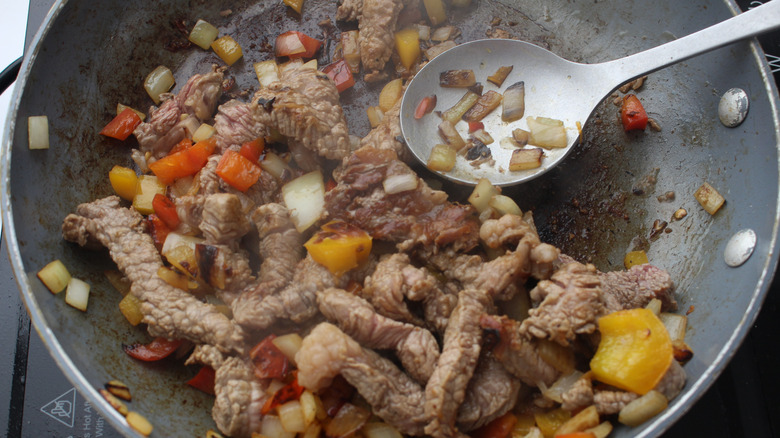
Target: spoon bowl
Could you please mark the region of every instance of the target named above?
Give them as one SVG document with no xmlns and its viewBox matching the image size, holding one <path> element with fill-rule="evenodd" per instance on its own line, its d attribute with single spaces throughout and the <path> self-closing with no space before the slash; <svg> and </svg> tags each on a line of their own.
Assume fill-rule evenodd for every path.
<svg viewBox="0 0 780 438">
<path fill-rule="evenodd" d="M 486 91 L 493 90 L 502 94 L 510 85 L 523 81 L 525 91 L 525 112 L 520 120 L 509 122 L 502 121 L 500 106 L 483 119 L 485 129 L 494 140 L 488 147 L 493 158 L 478 164 L 461 153 L 457 153 L 454 169 L 438 174 L 459 184 L 474 185 L 484 177 L 498 187 L 519 184 L 540 176 L 565 159 L 579 141 L 581 129 L 599 103 L 624 83 L 683 60 L 780 27 L 780 2 L 769 2 L 763 5 L 695 33 L 660 46 L 617 60 L 596 64 L 585 64 L 568 61 L 541 47 L 519 40 L 495 39 L 479 40 L 461 44 L 437 56 L 425 65 L 408 84 L 401 101 L 400 122 L 404 141 L 413 154 L 425 166 L 435 145 L 445 143 L 438 133 L 438 126 L 442 119 L 435 114 L 428 114 L 416 120 L 414 116 L 416 108 L 424 97 L 435 94 L 437 101 L 435 112 L 443 111 L 453 106 L 466 92 L 460 88 L 444 88 L 439 85 L 439 74 L 448 70 L 471 69 Z M 528 117 L 543 117 L 563 122 L 566 133 L 566 148 L 544 148 L 541 165 L 534 169 L 509 171 L 509 159 L 517 147 L 504 139 L 512 138 L 512 131 L 519 128 L 528 131 Z M 513 66 L 512 70 L 500 87 L 485 80 L 503 66 Z M 456 128 L 464 139 L 469 137 L 467 123 L 458 121 Z M 538 148 L 531 143 L 523 148 Z"/>
</svg>

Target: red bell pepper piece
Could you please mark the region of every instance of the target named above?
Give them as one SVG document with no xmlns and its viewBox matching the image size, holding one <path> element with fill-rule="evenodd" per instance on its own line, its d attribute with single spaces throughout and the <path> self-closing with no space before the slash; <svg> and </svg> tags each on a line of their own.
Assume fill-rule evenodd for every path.
<svg viewBox="0 0 780 438">
<path fill-rule="evenodd" d="M 291 382 L 281 388 L 274 393 L 273 396 L 268 399 L 261 410 L 261 414 L 266 415 L 278 406 L 290 401 L 299 399 L 304 390 L 304 388 L 298 384 L 297 377 L 297 373 L 293 371 L 296 375 Z"/>
<path fill-rule="evenodd" d="M 420 119 L 426 114 L 432 112 L 436 105 L 437 101 L 437 95 L 431 95 L 423 98 L 418 105 L 415 111 L 414 118 L 416 119 Z"/>
<path fill-rule="evenodd" d="M 122 348 L 127 354 L 136 359 L 144 361 L 158 361 L 168 356 L 178 349 L 183 341 L 181 340 L 171 340 L 161 337 L 157 337 L 148 344 L 143 344 L 123 345 Z"/>
<path fill-rule="evenodd" d="M 141 118 L 130 108 L 126 108 L 107 124 L 100 132 L 100 134 L 109 137 L 124 141 L 129 137 L 137 126 L 142 122 Z"/>
<path fill-rule="evenodd" d="M 275 45 L 275 56 L 287 56 L 292 59 L 297 58 L 312 58 L 323 43 L 318 40 L 298 31 L 288 31 L 278 36 Z"/>
<path fill-rule="evenodd" d="M 184 138 L 186 139 L 183 139 L 178 143 L 170 150 L 168 154 L 170 155 L 187 149 L 193 145 L 193 141 L 188 138 Z"/>
<path fill-rule="evenodd" d="M 258 343 L 250 352 L 250 357 L 255 366 L 255 374 L 259 379 L 270 378 L 283 379 L 291 370 L 290 362 L 287 358 L 272 342 L 276 336 L 271 334 Z"/>
<path fill-rule="evenodd" d="M 210 395 L 215 395 L 215 370 L 208 366 L 203 366 L 196 375 L 187 382 L 187 384 Z"/>
<path fill-rule="evenodd" d="M 518 420 L 516 416 L 510 412 L 509 412 L 485 425 L 475 431 L 471 434 L 472 438 L 505 438 L 511 435 L 511 432 Z"/>
<path fill-rule="evenodd" d="M 168 155 L 150 164 L 149 167 L 162 183 L 167 185 L 172 183 L 177 179 L 195 174 L 204 167 L 209 157 L 214 151 L 216 147 L 216 138 L 213 137 L 199 142 L 188 148 Z"/>
<path fill-rule="evenodd" d="M 471 133 L 475 132 L 481 129 L 484 129 L 484 123 L 482 122 L 468 122 L 468 132 Z"/>
<path fill-rule="evenodd" d="M 265 143 L 263 138 L 258 138 L 254 140 L 243 144 L 242 145 L 238 153 L 240 154 L 254 163 L 259 164 L 260 159 L 263 155 Z"/>
<path fill-rule="evenodd" d="M 154 214 L 147 215 L 150 233 L 155 245 L 158 250 L 161 250 L 167 237 L 171 230 L 165 222 L 158 215 Z"/>
<path fill-rule="evenodd" d="M 639 99 L 634 94 L 629 94 L 624 97 L 620 112 L 623 126 L 625 131 L 636 130 L 644 130 L 648 122 L 648 116 Z"/>
<path fill-rule="evenodd" d="M 156 215 L 171 229 L 175 229 L 179 226 L 180 221 L 175 204 L 166 196 L 158 193 L 153 197 L 152 206 Z"/>
<path fill-rule="evenodd" d="M 339 92 L 342 92 L 351 87 L 355 84 L 354 78 L 345 59 L 343 59 L 324 67 L 322 70 L 325 74 L 333 80 Z"/>
<path fill-rule="evenodd" d="M 261 167 L 233 150 L 226 150 L 217 166 L 216 174 L 235 189 L 244 192 L 257 182 L 262 171 Z"/>
</svg>

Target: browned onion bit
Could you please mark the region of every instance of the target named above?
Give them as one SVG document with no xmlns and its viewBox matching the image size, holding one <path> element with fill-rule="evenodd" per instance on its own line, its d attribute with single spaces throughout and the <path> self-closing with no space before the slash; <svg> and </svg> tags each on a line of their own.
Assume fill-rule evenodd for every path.
<svg viewBox="0 0 780 438">
<path fill-rule="evenodd" d="M 117 411 L 122 415 L 126 416 L 128 412 L 127 406 L 121 401 L 107 390 L 105 389 L 100 389 L 99 392 L 108 403 Z"/>
<path fill-rule="evenodd" d="M 524 101 L 525 95 L 524 86 L 524 82 L 521 81 L 509 86 L 504 93 L 502 105 L 502 121 L 509 122 L 517 120 L 523 117 L 525 108 Z"/>
<path fill-rule="evenodd" d="M 440 86 L 447 88 L 467 88 L 476 84 L 476 78 L 473 70 L 467 69 L 460 69 L 458 70 L 449 70 L 441 72 L 439 82 Z"/>
<path fill-rule="evenodd" d="M 511 72 L 513 70 L 513 66 L 503 66 L 498 68 L 498 69 L 494 74 L 487 77 L 487 81 L 488 81 L 500 87 L 504 81 Z"/>
<path fill-rule="evenodd" d="M 481 120 L 496 108 L 502 102 L 502 95 L 492 90 L 489 90 L 483 94 L 469 110 L 463 115 L 463 119 L 468 122 L 477 122 Z"/>
<path fill-rule="evenodd" d="M 540 167 L 541 165 L 544 154 L 542 148 L 534 148 L 530 149 L 518 149 L 514 150 L 510 159 L 509 166 L 509 171 L 516 171 L 532 169 Z"/>
<path fill-rule="evenodd" d="M 131 401 L 132 397 L 128 386 L 121 382 L 117 380 L 112 380 L 105 384 L 106 390 L 115 396 L 119 398 L 127 401 Z"/>
</svg>

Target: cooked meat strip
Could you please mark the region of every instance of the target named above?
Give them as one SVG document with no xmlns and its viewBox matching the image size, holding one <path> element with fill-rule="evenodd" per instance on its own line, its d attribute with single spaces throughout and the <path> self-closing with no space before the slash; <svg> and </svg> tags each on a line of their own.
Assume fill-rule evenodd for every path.
<svg viewBox="0 0 780 438">
<path fill-rule="evenodd" d="M 362 14 L 363 0 L 342 0 L 338 6 L 336 19 L 339 21 L 353 21 L 358 20 L 361 14 Z"/>
<path fill-rule="evenodd" d="M 373 351 L 362 347 L 334 325 L 327 323 L 320 323 L 303 339 L 303 343 L 295 358 L 298 365 L 298 383 L 314 392 L 327 387 L 335 376 L 341 374 L 361 395 L 371 405 L 373 413 L 395 427 L 403 434 L 416 436 L 423 435 L 423 430 L 428 420 L 425 411 L 425 395 L 421 387 L 391 362 Z"/>
<path fill-rule="evenodd" d="M 331 288 L 317 293 L 318 308 L 328 320 L 338 325 L 340 329 L 364 347 L 383 350 L 391 349 L 395 351 L 405 370 L 419 383 L 424 384 L 428 381 L 439 358 L 439 344 L 428 330 L 388 318 L 377 313 L 368 301 L 341 289 Z"/>
<path fill-rule="evenodd" d="M 365 278 L 363 294 L 380 314 L 396 320 L 422 325 L 422 321 L 410 311 L 405 300 L 409 288 L 415 285 L 407 283 L 403 270 L 411 265 L 407 254 L 397 253 L 382 258 L 373 273 Z"/>
<path fill-rule="evenodd" d="M 341 219 L 356 225 L 370 234 L 375 239 L 397 242 L 409 251 L 416 246 L 451 247 L 459 251 L 468 251 L 478 245 L 478 222 L 473 207 L 448 202 L 446 193 L 432 189 L 406 165 L 397 159 L 394 151 L 363 147 L 344 160 L 344 166 L 333 173 L 337 186 L 326 193 L 326 210 L 330 219 Z M 387 177 L 405 175 L 417 180 L 417 189 L 393 194 L 384 192 L 383 183 Z"/>
<path fill-rule="evenodd" d="M 212 344 L 224 352 L 243 351 L 245 334 L 242 329 L 221 313 L 212 305 L 202 302 L 189 293 L 168 284 L 157 275 L 158 269 L 163 266 L 161 258 L 150 236 L 144 232 L 144 219 L 137 211 L 121 206 L 121 200 L 116 195 L 79 205 L 74 213 L 65 218 L 62 228 L 63 238 L 75 242 L 98 240 L 107 248 L 113 260 L 132 283 L 131 293 L 142 301 L 141 309 L 151 335 L 177 339 L 187 339 L 197 343 Z M 95 233 L 92 237 L 84 238 L 83 232 Z"/>
<path fill-rule="evenodd" d="M 464 436 L 455 426 L 460 405 L 464 401 L 468 384 L 474 372 L 480 355 L 482 336 L 482 330 L 479 324 L 479 320 L 492 304 L 490 298 L 486 293 L 473 289 L 466 289 L 460 292 L 457 305 L 450 318 L 444 336 L 442 352 L 437 365 L 425 389 L 425 413 L 432 420 L 425 427 L 425 433 L 434 437 L 445 437 Z"/>
<path fill-rule="evenodd" d="M 530 293 L 533 303 L 539 303 L 537 307 L 530 309 L 528 318 L 523 321 L 520 330 L 523 334 L 539 338 L 552 340 L 564 346 L 568 346 L 578 334 L 590 334 L 597 330 L 597 318 L 607 313 L 602 292 L 600 279 L 594 266 L 577 263 L 569 263 L 557 270 L 550 279 L 540 281 Z"/>
<path fill-rule="evenodd" d="M 258 277 L 265 293 L 274 292 L 288 285 L 295 275 L 295 268 L 303 257 L 304 253 L 304 237 L 299 233 L 290 219 L 289 212 L 285 206 L 275 203 L 268 203 L 257 208 L 252 215 L 252 220 L 257 228 L 260 240 L 259 253 L 262 260 Z"/>
<path fill-rule="evenodd" d="M 175 144 L 185 138 L 186 130 L 190 127 L 197 129 L 201 122 L 211 118 L 222 91 L 222 81 L 224 77 L 224 68 L 215 68 L 211 72 L 204 74 L 196 74 L 188 80 L 177 95 L 163 95 L 164 103 L 158 108 L 152 107 L 149 111 L 148 120 L 140 124 L 134 131 L 141 153 L 151 153 L 152 159 L 159 159 L 166 155 Z M 195 118 L 190 120 L 182 119 L 184 114 Z"/>
<path fill-rule="evenodd" d="M 351 144 L 348 133 L 346 121 L 339 103 L 339 94 L 333 82 L 323 73 L 313 69 L 298 68 L 284 70 L 279 81 L 261 89 L 254 95 L 253 104 L 257 108 L 254 114 L 255 120 L 270 128 L 276 128 L 280 133 L 319 155 L 332 160 L 341 160 L 351 152 Z"/>
<path fill-rule="evenodd" d="M 233 146 L 239 146 L 246 142 L 252 141 L 260 137 L 265 137 L 267 132 L 267 128 L 255 119 L 254 115 L 257 110 L 257 105 L 252 103 L 247 103 L 236 100 L 231 100 L 226 103 L 219 106 L 218 110 L 214 118 L 215 122 L 214 127 L 216 131 L 217 149 L 221 153 Z"/>
<path fill-rule="evenodd" d="M 218 193 L 206 196 L 203 206 L 201 220 L 199 227 L 204 237 L 208 243 L 218 245 L 226 245 L 237 251 L 241 239 L 250 229 L 251 225 L 238 197 L 234 194 Z"/>
<path fill-rule="evenodd" d="M 506 214 L 498 219 L 487 219 L 480 228 L 480 237 L 487 246 L 494 249 L 504 247 L 513 250 L 524 238 L 531 248 L 529 256 L 531 261 L 530 270 L 532 277 L 539 279 L 545 279 L 550 277 L 556 266 L 560 256 L 560 250 L 551 245 L 540 242 L 531 212 L 527 212 L 522 216 Z"/>
<path fill-rule="evenodd" d="M 677 304 L 674 298 L 674 285 L 668 272 L 664 270 L 649 264 L 632 266 L 630 270 L 600 273 L 600 277 L 606 305 L 610 311 L 633 308 L 644 307 L 654 298 L 661 300 L 663 312 L 677 309 Z"/>
<path fill-rule="evenodd" d="M 364 79 L 368 82 L 375 82 L 383 79 L 387 76 L 381 72 L 390 58 L 395 47 L 394 34 L 399 13 L 404 7 L 404 0 L 363 0 L 362 11 L 359 21 L 359 35 L 358 40 L 360 48 L 361 62 L 366 72 Z"/>
<path fill-rule="evenodd" d="M 488 423 L 494 419 L 504 414 L 514 407 L 522 385 L 519 380 L 515 378 L 490 354 L 483 353 L 467 389 L 465 399 L 458 412 L 457 425 L 460 430 L 468 432 L 478 428 Z"/>
<path fill-rule="evenodd" d="M 493 354 L 509 372 L 518 378 L 527 385 L 535 387 L 541 383 L 549 386 L 560 376 L 560 372 L 540 356 L 536 343 L 530 340 L 520 332 L 520 322 L 504 316 L 489 315 L 485 314 L 480 319 L 480 326 L 493 336 L 499 338 L 493 349 Z"/>
<path fill-rule="evenodd" d="M 360 143 L 360 147 L 371 147 L 384 150 L 393 150 L 397 155 L 399 159 L 407 163 L 411 163 L 414 159 L 414 157 L 403 141 L 403 137 L 400 124 L 400 108 L 402 99 L 398 99 L 392 108 L 384 114 L 382 121 L 363 138 Z"/>
<path fill-rule="evenodd" d="M 215 380 L 215 397 L 212 416 L 221 432 L 236 438 L 247 438 L 260 431 L 262 417 L 259 413 L 267 399 L 266 391 L 268 383 L 257 379 L 254 374 L 254 366 L 250 360 L 236 357 L 228 357 L 216 371 Z"/>
<path fill-rule="evenodd" d="M 199 364 L 211 367 L 212 369 L 217 370 L 224 363 L 226 356 L 215 347 L 207 344 L 200 344 L 195 346 L 192 352 L 185 362 L 185 365 Z"/>
</svg>

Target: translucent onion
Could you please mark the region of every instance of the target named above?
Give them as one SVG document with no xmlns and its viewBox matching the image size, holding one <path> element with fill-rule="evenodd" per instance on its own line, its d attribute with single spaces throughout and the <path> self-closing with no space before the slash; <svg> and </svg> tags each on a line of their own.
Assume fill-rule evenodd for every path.
<svg viewBox="0 0 780 438">
<path fill-rule="evenodd" d="M 629 403 L 619 412 L 618 421 L 623 424 L 633 427 L 640 425 L 661 412 L 667 407 L 668 401 L 664 395 L 655 390 L 651 391 Z"/>
<path fill-rule="evenodd" d="M 50 291 L 55 294 L 59 293 L 67 287 L 71 279 L 71 275 L 63 263 L 58 259 L 49 263 L 37 273 L 37 276 Z"/>
<path fill-rule="evenodd" d="M 296 434 L 295 432 L 289 432 L 285 430 L 279 417 L 274 415 L 265 415 L 262 420 L 260 434 L 268 438 L 295 438 Z"/>
<path fill-rule="evenodd" d="M 557 380 L 549 387 L 540 382 L 539 388 L 544 396 L 556 402 L 561 403 L 563 402 L 562 395 L 566 392 L 583 376 L 582 372 L 576 370 L 568 374 L 564 375 Z"/>
<path fill-rule="evenodd" d="M 525 98 L 524 82 L 520 81 L 510 86 L 505 90 L 502 102 L 502 121 L 509 122 L 517 120 L 523 117 L 525 108 L 524 100 Z"/>
<path fill-rule="evenodd" d="M 387 194 L 393 194 L 400 193 L 416 189 L 418 184 L 418 179 L 416 175 L 407 173 L 408 174 L 393 175 L 389 176 L 383 180 L 383 188 Z"/>
<path fill-rule="evenodd" d="M 261 168 L 269 173 L 278 179 L 284 179 L 283 176 L 292 174 L 292 170 L 288 163 L 275 153 L 271 152 L 267 152 L 260 163 Z"/>
<path fill-rule="evenodd" d="M 287 334 L 275 337 L 272 342 L 291 362 L 295 366 L 295 356 L 302 344 L 302 339 L 300 335 L 296 333 Z"/>
<path fill-rule="evenodd" d="M 82 311 L 86 311 L 87 308 L 90 290 L 90 285 L 82 280 L 72 277 L 68 283 L 65 293 L 65 302 L 69 305 Z"/>
<path fill-rule="evenodd" d="M 324 426 L 326 436 L 332 438 L 342 438 L 350 436 L 360 429 L 367 421 L 371 416 L 371 412 L 363 408 L 354 405 L 350 403 L 345 403 L 338 411 L 335 417 L 328 423 Z"/>
<path fill-rule="evenodd" d="M 288 432 L 303 432 L 306 430 L 306 426 L 300 402 L 297 400 L 292 400 L 277 407 L 277 411 L 281 423 L 284 430 Z"/>
<path fill-rule="evenodd" d="M 41 149 L 49 149 L 49 137 L 48 118 L 45 116 L 32 116 L 28 117 L 28 145 L 30 150 Z"/>
<path fill-rule="evenodd" d="M 481 213 L 489 208 L 489 202 L 494 195 L 500 194 L 500 189 L 492 184 L 487 178 L 481 178 L 478 182 L 468 199 L 468 202 L 480 213 Z"/>
<path fill-rule="evenodd" d="M 672 341 L 684 340 L 687 328 L 687 316 L 672 313 L 662 312 L 658 316 L 666 328 Z"/>
<path fill-rule="evenodd" d="M 365 424 L 362 430 L 363 434 L 367 438 L 402 438 L 402 434 L 394 427 L 386 423 L 380 422 L 371 422 Z"/>
<path fill-rule="evenodd" d="M 173 86 L 175 82 L 174 76 L 170 69 L 164 66 L 160 65 L 147 75 L 144 82 L 144 87 L 146 91 L 155 103 L 157 105 L 161 103 L 160 95 L 169 91 Z"/>
</svg>

